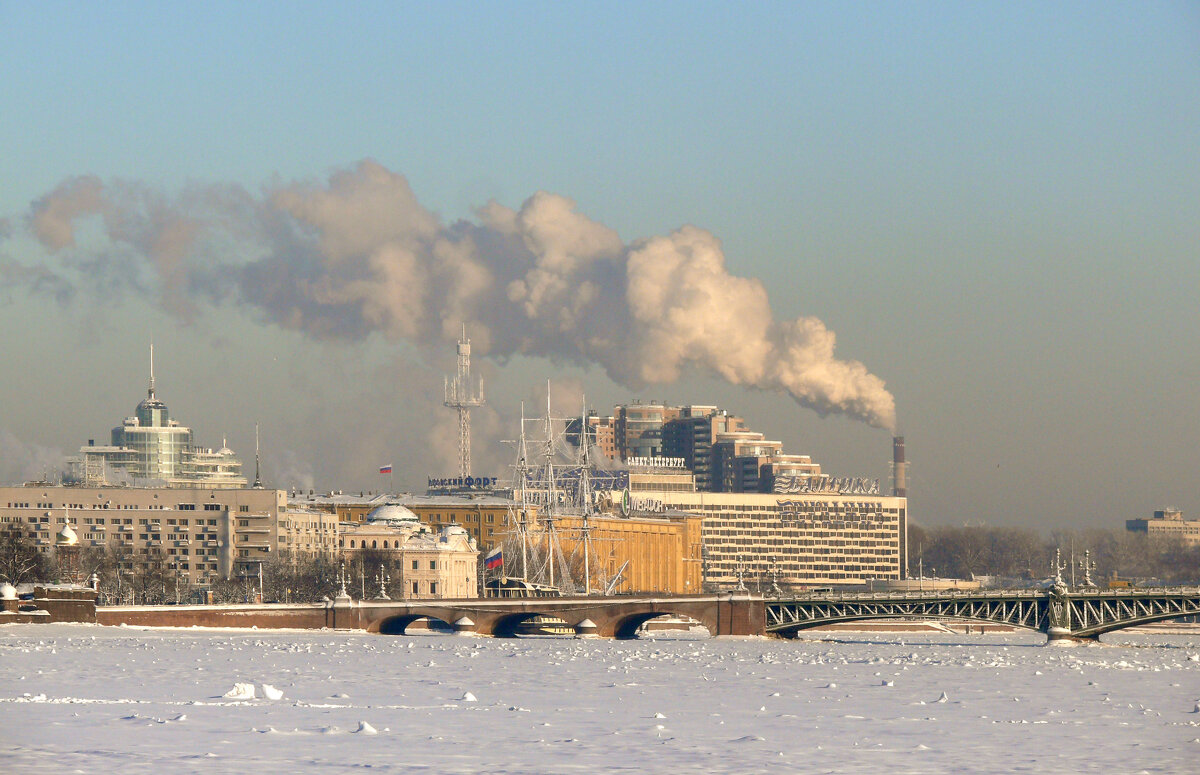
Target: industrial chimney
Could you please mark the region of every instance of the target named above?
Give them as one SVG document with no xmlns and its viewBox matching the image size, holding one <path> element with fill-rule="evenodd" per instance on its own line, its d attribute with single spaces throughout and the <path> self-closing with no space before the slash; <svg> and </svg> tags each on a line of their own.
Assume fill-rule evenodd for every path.
<svg viewBox="0 0 1200 775">
<path fill-rule="evenodd" d="M 904 436 L 895 436 L 893 439 L 893 495 L 899 497 L 906 497 L 905 457 Z"/>
</svg>

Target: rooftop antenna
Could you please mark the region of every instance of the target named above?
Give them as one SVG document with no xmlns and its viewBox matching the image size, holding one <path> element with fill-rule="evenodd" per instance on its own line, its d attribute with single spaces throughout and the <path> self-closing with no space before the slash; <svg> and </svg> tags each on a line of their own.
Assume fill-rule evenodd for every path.
<svg viewBox="0 0 1200 775">
<path fill-rule="evenodd" d="M 150 342 L 150 369 L 148 393 L 148 398 L 152 401 L 155 397 L 154 359 L 154 348 L 153 341 Z"/>
<path fill-rule="evenodd" d="M 256 421 L 255 428 L 255 479 L 253 484 L 253 488 L 262 490 L 263 486 L 260 476 L 260 460 L 259 437 L 259 425 Z"/>
<path fill-rule="evenodd" d="M 444 406 L 458 410 L 460 436 L 459 445 L 460 476 L 465 479 L 471 475 L 470 429 L 470 408 L 484 405 L 483 386 L 482 378 L 479 379 L 477 394 L 472 388 L 470 370 L 470 341 L 466 338 L 464 324 L 461 338 L 457 345 L 457 372 L 453 378 L 446 377 L 444 381 L 445 400 Z"/>
</svg>

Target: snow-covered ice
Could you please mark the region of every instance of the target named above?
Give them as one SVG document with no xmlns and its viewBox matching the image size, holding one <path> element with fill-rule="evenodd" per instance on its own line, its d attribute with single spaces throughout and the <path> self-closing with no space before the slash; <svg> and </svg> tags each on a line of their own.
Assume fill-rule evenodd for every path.
<svg viewBox="0 0 1200 775">
<path fill-rule="evenodd" d="M 255 698 L 256 694 L 255 686 L 250 683 L 239 683 L 234 683 L 234 686 L 222 696 L 229 699 L 246 700 L 251 700 Z"/>
<path fill-rule="evenodd" d="M 1200 634 L 1116 633 L 1099 646 L 1048 649 L 1037 634 L 810 633 L 800 640 L 667 638 L 633 641 L 380 636 L 360 633 L 109 628 L 85 625 L 3 625 L 0 629 L 0 759 L 5 772 L 229 773 L 363 770 L 509 773 L 623 771 L 640 772 L 864 772 L 915 773 L 1052 771 L 1173 773 L 1193 771 L 1200 756 Z"/>
</svg>

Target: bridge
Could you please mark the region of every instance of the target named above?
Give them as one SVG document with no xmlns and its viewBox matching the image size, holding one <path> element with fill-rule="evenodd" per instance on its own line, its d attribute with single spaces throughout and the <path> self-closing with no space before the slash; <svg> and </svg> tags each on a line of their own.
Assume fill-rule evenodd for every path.
<svg viewBox="0 0 1200 775">
<path fill-rule="evenodd" d="M 644 596 L 463 599 L 459 600 L 351 600 L 347 595 L 325 603 L 193 606 L 121 606 L 94 608 L 93 621 L 110 624 L 363 630 L 383 634 L 402 634 L 417 620 L 439 620 L 460 633 L 500 637 L 513 636 L 528 622 L 548 624 L 558 633 L 613 638 L 633 637 L 644 622 L 663 616 L 690 617 L 705 626 L 712 635 L 771 635 L 794 638 L 802 630 L 833 623 L 887 619 L 960 620 L 999 624 L 1039 631 L 1051 639 L 1096 639 L 1105 632 L 1200 613 L 1200 588 L 1125 590 L 1068 589 L 1063 583 L 1043 589 L 972 592 L 818 593 L 768 599 L 743 592 L 685 596 Z"/>
<path fill-rule="evenodd" d="M 1106 632 L 1200 613 L 1200 588 L 1127 590 L 1069 589 L 1063 584 L 1055 584 L 1046 589 L 969 592 L 936 592 L 816 594 L 785 599 L 765 599 L 766 632 L 785 637 L 794 637 L 802 630 L 831 623 L 886 619 L 940 619 L 971 620 L 1039 631 L 1051 639 L 1094 640 Z"/>
<path fill-rule="evenodd" d="M 182 606 L 120 606 L 96 608 L 97 623 L 154 626 L 206 626 L 225 627 L 358 629 L 381 634 L 404 634 L 407 628 L 419 620 L 439 620 L 459 633 L 511 638 L 526 623 L 540 623 L 562 633 L 585 637 L 632 638 L 644 622 L 663 616 L 690 617 L 705 626 L 712 635 L 764 635 L 767 629 L 762 598 L 743 593 L 724 593 L 711 595 L 587 597 L 497 598 L 446 600 L 377 600 L 355 601 L 344 595 L 324 604 L 293 604 Z"/>
</svg>

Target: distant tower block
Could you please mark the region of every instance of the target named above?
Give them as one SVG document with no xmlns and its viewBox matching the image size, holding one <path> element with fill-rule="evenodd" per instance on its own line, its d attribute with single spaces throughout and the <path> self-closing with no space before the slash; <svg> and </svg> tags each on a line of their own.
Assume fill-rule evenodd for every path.
<svg viewBox="0 0 1200 775">
<path fill-rule="evenodd" d="M 903 436 L 897 436 L 893 438 L 893 495 L 897 497 L 906 497 L 905 445 Z"/>
<path fill-rule="evenodd" d="M 456 376 L 445 378 L 445 397 L 444 406 L 458 410 L 460 435 L 459 444 L 460 476 L 465 478 L 471 475 L 470 426 L 470 408 L 484 405 L 482 377 L 478 382 L 478 393 L 472 391 L 470 368 L 470 341 L 465 337 L 465 325 L 462 336 L 457 346 L 458 359 Z"/>
</svg>

